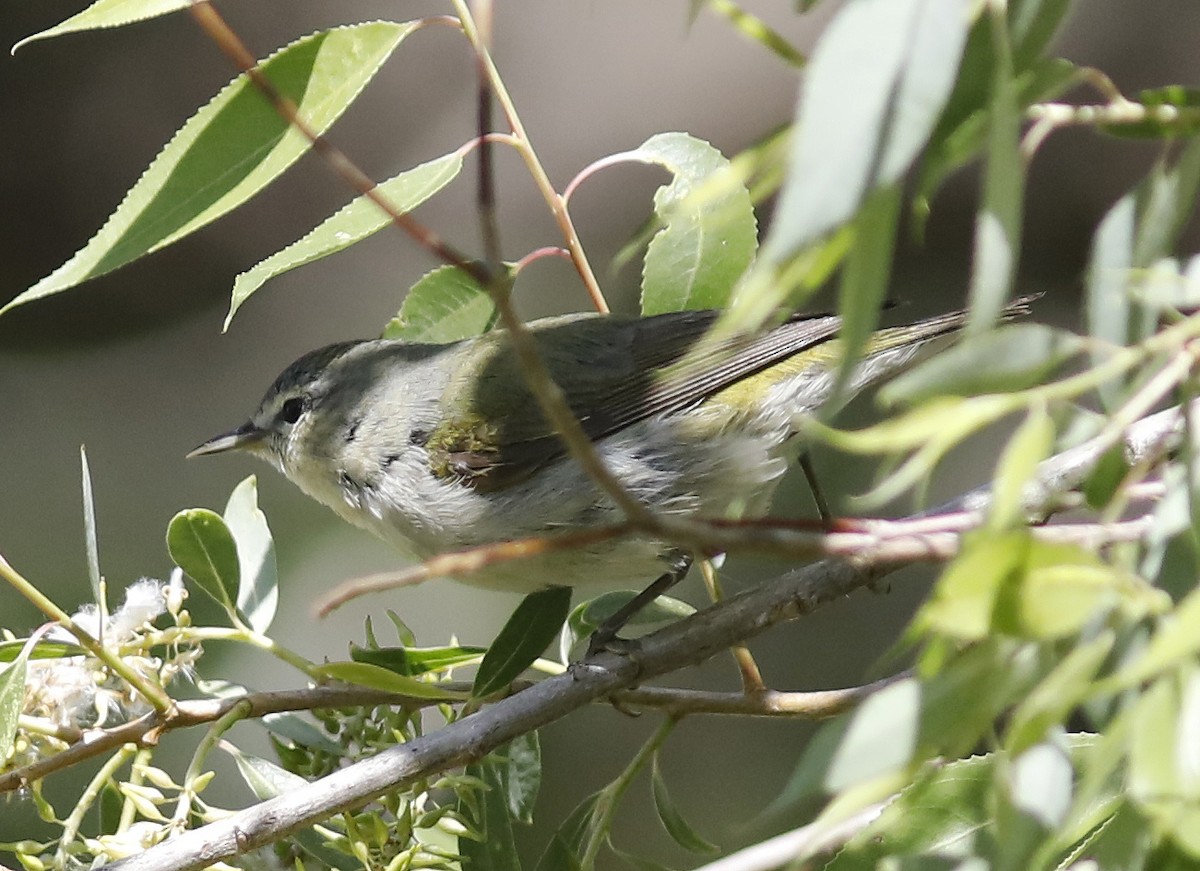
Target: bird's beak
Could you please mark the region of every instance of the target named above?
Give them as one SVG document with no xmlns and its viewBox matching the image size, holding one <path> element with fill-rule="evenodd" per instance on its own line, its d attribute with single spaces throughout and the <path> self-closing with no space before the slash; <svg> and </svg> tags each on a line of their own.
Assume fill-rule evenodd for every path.
<svg viewBox="0 0 1200 871">
<path fill-rule="evenodd" d="M 265 435 L 264 431 L 257 428 L 249 421 L 226 433 L 214 437 L 201 444 L 185 456 L 189 458 L 220 453 L 232 450 L 239 450 L 251 448 L 260 443 Z"/>
</svg>

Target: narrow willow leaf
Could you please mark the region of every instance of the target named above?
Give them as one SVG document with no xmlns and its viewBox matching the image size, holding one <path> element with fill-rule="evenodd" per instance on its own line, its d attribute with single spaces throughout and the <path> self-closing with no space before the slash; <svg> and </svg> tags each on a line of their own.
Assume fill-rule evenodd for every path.
<svg viewBox="0 0 1200 871">
<path fill-rule="evenodd" d="M 55 659 L 86 655 L 87 651 L 78 645 L 70 642 L 41 640 L 34 647 L 28 658 L 33 659 Z M 0 663 L 13 662 L 19 657 L 27 642 L 28 638 L 19 638 L 11 640 L 0 642 Z"/>
<path fill-rule="evenodd" d="M 568 661 L 571 652 L 579 641 L 593 632 L 640 592 L 635 590 L 620 590 L 607 593 L 581 603 L 572 610 L 564 627 L 560 647 L 560 656 L 564 662 Z M 627 625 L 652 625 L 675 621 L 694 614 L 696 609 L 687 603 L 669 596 L 659 596 L 629 618 Z"/>
<path fill-rule="evenodd" d="M 1012 804 L 1046 830 L 1052 830 L 1062 822 L 1070 807 L 1074 772 L 1065 748 L 1048 742 L 1033 746 L 1013 758 L 1006 773 Z M 1010 855 L 1021 855 L 1013 851 Z"/>
<path fill-rule="evenodd" d="M 229 498 L 224 513 L 224 520 L 235 540 L 240 568 L 240 578 L 237 599 L 237 607 L 249 626 L 258 633 L 265 633 L 273 620 L 278 604 L 278 575 L 273 538 L 264 514 L 258 506 L 256 476 L 251 475 L 238 484 Z"/>
<path fill-rule="evenodd" d="M 225 521 L 214 512 L 204 509 L 187 509 L 176 514 L 169 523 L 167 533 L 167 548 L 174 562 L 232 616 L 236 617 L 236 603 L 240 580 L 239 562 L 236 543 Z"/>
<path fill-rule="evenodd" d="M 976 103 L 955 107 L 952 115 L 953 98 L 931 139 L 930 145 L 923 157 L 913 204 L 913 212 L 918 222 L 916 230 L 920 233 L 931 210 L 930 202 L 938 189 L 948 176 L 974 159 L 984 146 L 988 134 L 986 94 L 981 92 Z M 1053 99 L 1074 85 L 1080 77 L 1078 67 L 1063 58 L 1038 58 L 1031 67 L 1018 73 L 1013 80 L 1019 105 L 1022 111 L 1032 104 Z M 960 85 L 970 81 L 965 71 L 959 78 Z M 975 27 L 988 27 L 987 22 L 981 19 Z M 966 56 L 971 57 L 972 46 L 969 41 Z"/>
<path fill-rule="evenodd" d="M 308 784 L 304 778 L 292 773 L 270 761 L 244 752 L 228 742 L 222 742 L 221 747 L 234 758 L 239 774 L 257 798 L 264 801 L 293 791 Z M 325 838 L 312 829 L 305 829 L 290 835 L 305 851 L 328 867 L 348 871 L 362 867 L 360 862 L 330 846 Z"/>
<path fill-rule="evenodd" d="M 463 270 L 446 264 L 424 275 L 409 291 L 397 316 L 390 321 L 383 333 L 383 338 L 438 344 L 444 344 L 480 335 L 492 328 L 497 318 L 497 310 L 491 294 Z"/>
<path fill-rule="evenodd" d="M 279 712 L 265 715 L 260 722 L 273 736 L 279 736 L 296 745 L 306 748 L 318 750 L 338 756 L 348 755 L 347 748 L 334 740 L 314 723 L 295 712 Z"/>
<path fill-rule="evenodd" d="M 496 637 L 480 665 L 473 684 L 472 697 L 483 698 L 506 687 L 534 662 L 553 640 L 565 621 L 570 607 L 571 589 L 566 587 L 550 587 L 525 597 Z"/>
<path fill-rule="evenodd" d="M 481 660 L 487 649 L 483 647 L 458 645 L 426 648 L 395 647 L 373 648 L 352 644 L 350 650 L 352 661 L 370 663 L 402 675 L 411 676 L 475 663 Z"/>
<path fill-rule="evenodd" d="M 1179 782 L 1176 757 L 1177 729 L 1180 701 L 1173 676 L 1165 676 L 1155 681 L 1137 700 L 1134 715 L 1131 745 L 1129 749 L 1129 793 L 1143 806 L 1179 794 Z"/>
<path fill-rule="evenodd" d="M 604 835 L 597 830 L 601 820 L 599 804 L 604 792 L 595 792 L 580 803 L 560 826 L 547 845 L 536 867 L 536 871 L 591 871 L 591 867 L 585 868 L 582 859 L 588 844 L 592 839 Z"/>
<path fill-rule="evenodd" d="M 476 802 L 469 803 L 460 799 L 459 811 L 468 821 L 472 830 L 478 837 L 459 837 L 458 851 L 466 861 L 466 867 L 476 871 L 520 871 L 521 865 L 514 838 L 512 822 L 507 801 L 506 786 L 501 764 L 493 754 L 466 767 L 466 775 L 478 778 L 485 786 Z"/>
<path fill-rule="evenodd" d="M 1010 752 L 1017 753 L 1043 740 L 1048 732 L 1062 723 L 1091 690 L 1091 681 L 1099 671 L 1114 645 L 1115 637 L 1111 631 L 1104 631 L 1096 637 L 1077 646 L 1020 702 L 1009 719 L 1006 731 L 1005 743 Z"/>
<path fill-rule="evenodd" d="M 900 205 L 900 188 L 894 185 L 881 188 L 868 196 L 853 223 L 854 243 L 847 256 L 841 274 L 838 309 L 843 321 L 839 333 L 842 350 L 842 357 L 835 388 L 825 405 L 832 411 L 841 405 L 840 396 L 856 371 L 861 357 L 871 335 L 878 327 L 879 313 L 887 294 L 896 239 L 896 226 Z"/>
<path fill-rule="evenodd" d="M 1044 401 L 1031 406 L 1024 422 L 1010 438 L 999 459 L 993 484 L 988 523 L 990 529 L 997 531 L 1025 522 L 1023 494 L 1026 486 L 1035 473 L 1039 464 L 1048 457 L 1054 445 L 1055 426 Z"/>
<path fill-rule="evenodd" d="M 905 403 L 916 404 L 935 396 L 966 396 L 1019 390 L 1042 383 L 1065 362 L 1080 352 L 1084 344 L 1081 338 L 1065 331 L 1041 324 L 1013 324 L 996 329 L 934 355 L 917 366 L 893 379 L 880 390 L 880 400 L 889 404 Z"/>
<path fill-rule="evenodd" d="M 243 74 L 188 120 L 153 161 L 97 234 L 65 264 L 1 308 L 0 312 L 70 288 L 178 240 L 228 212 L 258 192 L 308 150 L 309 142 L 285 122 Z M 296 102 L 300 116 L 318 133 L 324 132 L 349 106 L 402 40 L 418 26 L 414 23 L 375 22 L 335 28 L 302 38 L 268 58 L 258 68 L 283 95 Z"/>
<path fill-rule="evenodd" d="M 94 601 L 102 614 L 107 614 L 107 604 L 105 599 L 99 559 L 94 497 L 89 465 L 85 447 L 80 447 L 85 543 L 89 579 Z"/>
<path fill-rule="evenodd" d="M 52 27 L 24 38 L 15 44 L 12 49 L 13 54 L 28 43 L 75 32 L 116 27 L 171 13 L 189 6 L 189 0 L 97 0 L 87 8 Z"/>
<path fill-rule="evenodd" d="M 711 178 L 730 171 L 728 161 L 708 143 L 682 133 L 664 133 L 653 136 L 636 149 L 620 156 L 625 159 L 660 165 L 674 175 L 672 182 L 657 189 L 654 198 L 655 213 L 663 227 L 649 243 L 645 258 L 642 283 L 642 310 L 645 315 L 688 309 L 724 308 L 738 278 L 746 271 L 757 249 L 757 224 L 749 194 L 741 184 L 725 188 L 722 195 L 693 199 L 689 195 Z"/>
<path fill-rule="evenodd" d="M 823 871 L 852 871 L 865 868 L 877 868 L 890 857 L 907 856 L 915 868 L 939 868 L 943 857 L 956 856 L 958 860 L 947 860 L 944 867 L 962 870 L 970 867 L 965 857 L 969 855 L 980 830 L 993 823 L 993 790 L 994 754 L 953 761 L 925 772 L 888 804 L 878 818 L 858 834 L 826 864 L 822 864 Z M 794 858 L 802 862 L 810 857 L 802 854 Z"/>
<path fill-rule="evenodd" d="M 540 788 L 542 776 L 542 765 L 539 735 L 535 730 L 512 740 L 504 752 L 507 759 L 505 778 L 508 809 L 513 819 L 528 825 L 533 823 L 533 811 Z"/>
<path fill-rule="evenodd" d="M 829 795 L 905 768 L 915 756 L 918 744 L 922 687 L 915 678 L 907 678 L 891 685 L 868 697 L 856 710 L 821 728 L 806 748 L 792 776 L 766 813 L 771 816 L 813 796 Z"/>
<path fill-rule="evenodd" d="M 997 31 L 989 110 L 987 148 L 982 200 L 976 221 L 972 272 L 969 293 L 971 311 L 967 329 L 972 336 L 982 335 L 996 323 L 1010 294 L 1020 254 L 1025 172 L 1019 149 L 1022 121 L 1014 77 L 1012 53 L 1005 14 L 1002 7 L 988 7 L 993 27 Z"/>
<path fill-rule="evenodd" d="M 18 728 L 19 718 L 24 706 L 29 645 L 23 645 L 22 650 L 15 659 L 0 671 L 0 760 L 6 759 L 12 749 Z"/>
<path fill-rule="evenodd" d="M 399 674 L 386 668 L 369 663 L 341 661 L 322 664 L 315 671 L 323 677 L 380 690 L 423 699 L 452 700 L 460 700 L 464 698 L 462 694 L 443 689 L 434 684 Z"/>
<path fill-rule="evenodd" d="M 1140 684 L 1177 665 L 1186 658 L 1193 656 L 1200 650 L 1200 589 L 1193 589 L 1157 627 L 1149 642 L 1141 652 L 1101 686 L 1105 692 L 1113 692 Z"/>
<path fill-rule="evenodd" d="M 652 762 L 652 791 L 656 810 L 660 821 L 671 836 L 681 847 L 694 853 L 703 854 L 714 854 L 720 851 L 718 847 L 705 839 L 685 820 L 671 798 L 660 768 L 658 754 L 655 752 Z"/>
<path fill-rule="evenodd" d="M 272 798 L 308 784 L 307 780 L 263 758 L 245 753 L 235 746 L 226 742 L 221 745 L 224 750 L 232 756 L 243 779 L 258 799 L 263 800 Z"/>
<path fill-rule="evenodd" d="M 700 5 L 705 6 L 726 18 L 730 25 L 744 36 L 760 45 L 793 67 L 802 68 L 808 60 L 778 32 L 761 19 L 748 11 L 740 4 L 731 0 L 701 0 L 700 4 L 693 3 L 692 16 L 694 17 Z"/>
<path fill-rule="evenodd" d="M 235 279 L 230 306 L 223 328 L 227 330 L 235 314 L 244 302 L 267 281 L 283 273 L 333 254 L 367 238 L 391 224 L 392 218 L 366 196 L 359 196 L 298 240 L 261 261 Z M 400 212 L 409 212 L 441 190 L 460 173 L 463 163 L 462 155 L 455 152 L 417 166 L 379 184 L 374 190 Z"/>
<path fill-rule="evenodd" d="M 933 632 L 962 641 L 976 641 L 984 638 L 991 629 L 995 607 L 1002 588 L 1008 578 L 1020 571 L 1029 542 L 1028 532 L 1012 531 L 996 535 L 977 535 L 965 537 L 960 554 L 944 569 L 936 584 L 932 594 L 914 620 L 914 627 L 919 633 Z"/>
<path fill-rule="evenodd" d="M 896 183 L 925 144 L 953 87 L 972 14 L 969 0 L 855 0 L 842 6 L 816 46 L 803 82 L 792 145 L 791 168 L 763 254 L 768 263 L 781 264 L 850 219 L 874 188 Z"/>
</svg>

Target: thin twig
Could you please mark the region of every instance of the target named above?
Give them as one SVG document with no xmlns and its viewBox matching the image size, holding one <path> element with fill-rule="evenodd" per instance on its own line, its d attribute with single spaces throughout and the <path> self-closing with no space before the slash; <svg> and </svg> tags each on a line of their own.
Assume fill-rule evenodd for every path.
<svg viewBox="0 0 1200 871">
<path fill-rule="evenodd" d="M 962 533 L 981 527 L 985 519 L 980 510 L 950 514 L 930 514 L 912 519 L 857 521 L 855 530 L 826 532 L 798 529 L 792 523 L 770 519 L 738 521 L 691 519 L 688 537 L 675 539 L 695 543 L 707 552 L 753 551 L 794 558 L 845 557 L 876 565 L 950 560 L 959 552 Z M 573 549 L 638 533 L 633 524 L 623 523 L 564 533 L 511 540 L 439 555 L 407 570 L 374 575 L 340 584 L 314 602 L 314 615 L 323 617 L 347 602 L 364 594 L 416 585 L 440 577 L 461 577 L 497 564 Z M 1152 515 L 1148 514 L 1114 523 L 1066 523 L 1034 527 L 1030 533 L 1040 539 L 1089 547 L 1138 539 L 1152 523 Z"/>
</svg>

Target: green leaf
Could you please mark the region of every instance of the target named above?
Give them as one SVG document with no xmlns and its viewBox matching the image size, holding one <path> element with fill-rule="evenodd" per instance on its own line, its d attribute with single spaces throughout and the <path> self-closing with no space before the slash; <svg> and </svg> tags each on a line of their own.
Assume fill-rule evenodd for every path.
<svg viewBox="0 0 1200 871">
<path fill-rule="evenodd" d="M 283 120 L 243 74 L 188 120 L 137 181 L 98 233 L 64 265 L 1 308 L 0 312 L 65 290 L 178 240 L 235 208 L 257 193 L 307 151 L 310 143 Z M 330 29 L 298 40 L 258 65 L 279 91 L 297 104 L 300 116 L 318 133 L 324 132 L 353 101 L 404 37 L 418 25 L 375 22 Z"/>
<path fill-rule="evenodd" d="M 1014 807 L 1048 831 L 1060 825 L 1068 812 L 1071 802 L 1074 771 L 1065 748 L 1046 742 L 1030 747 L 1012 758 L 1006 772 L 1010 799 Z M 1014 855 L 1016 851 L 1008 850 L 1009 855 Z"/>
<path fill-rule="evenodd" d="M 0 760 L 6 760 L 13 746 L 17 732 L 19 721 L 24 705 L 26 689 L 27 662 L 29 655 L 29 645 L 24 645 L 15 659 L 0 671 Z"/>
<path fill-rule="evenodd" d="M 560 642 L 560 656 L 564 662 L 568 661 L 571 652 L 579 641 L 593 632 L 640 592 L 636 590 L 620 590 L 606 593 L 581 603 L 572 610 L 566 622 Z M 626 625 L 651 625 L 671 622 L 691 615 L 697 610 L 687 603 L 669 596 L 660 596 L 632 615 Z"/>
<path fill-rule="evenodd" d="M 91 476 L 85 448 L 81 446 L 80 450 L 85 542 L 89 581 L 91 586 L 94 601 L 104 614 L 108 613 L 105 599 L 99 560 L 95 509 Z"/>
<path fill-rule="evenodd" d="M 34 647 L 28 658 L 33 659 L 55 659 L 86 655 L 88 651 L 72 642 L 40 640 Z M 0 642 L 0 663 L 13 662 L 18 658 L 27 644 L 28 638 L 19 638 L 12 640 Z"/>
<path fill-rule="evenodd" d="M 1177 665 L 1182 661 L 1195 655 L 1200 649 L 1200 588 L 1194 588 L 1178 605 L 1173 611 L 1162 618 L 1149 642 L 1141 652 L 1110 678 L 1097 687 L 1097 692 L 1114 692 L 1140 684 Z"/>
<path fill-rule="evenodd" d="M 225 508 L 224 519 L 234 539 L 237 550 L 240 574 L 237 602 L 238 612 L 244 616 L 247 624 L 258 633 L 265 633 L 273 621 L 278 601 L 278 574 L 273 539 L 264 514 L 258 506 L 256 476 L 252 475 L 245 479 L 234 489 Z"/>
<path fill-rule="evenodd" d="M 831 412 L 842 406 L 841 395 L 860 368 L 861 357 L 878 325 L 880 310 L 886 298 L 895 246 L 896 225 L 900 204 L 900 190 L 898 186 L 887 186 L 872 193 L 863 205 L 853 223 L 854 241 L 841 272 L 838 307 L 842 322 L 839 337 L 842 348 L 842 358 L 834 390 L 826 401 L 825 408 Z"/>
<path fill-rule="evenodd" d="M 316 725 L 296 712 L 281 712 L 264 715 L 260 722 L 272 735 L 284 738 L 298 746 L 323 751 L 340 757 L 347 755 L 347 748 L 336 742 Z"/>
<path fill-rule="evenodd" d="M 913 760 L 917 752 L 923 689 L 919 681 L 908 678 L 890 685 L 871 695 L 854 711 L 821 728 L 805 750 L 796 769 L 767 814 L 789 808 L 810 796 L 832 794 L 902 770 Z"/>
<path fill-rule="evenodd" d="M 13 46 L 12 54 L 30 42 L 81 31 L 116 27 L 171 13 L 189 6 L 189 0 L 97 0 L 84 10 L 66 19 L 57 25 L 24 38 Z"/>
<path fill-rule="evenodd" d="M 383 333 L 383 338 L 438 344 L 444 344 L 479 335 L 491 329 L 497 319 L 497 311 L 491 294 L 462 269 L 447 265 L 436 268 L 421 278 L 410 290 L 397 316 L 389 322 Z"/>
<path fill-rule="evenodd" d="M 953 761 L 926 769 L 886 807 L 878 818 L 854 837 L 829 863 L 822 866 L 825 871 L 847 871 L 878 867 L 890 857 L 945 857 L 946 868 L 963 868 L 958 862 L 969 856 L 980 831 L 992 818 L 991 800 L 995 757 L 988 755 Z M 938 868 L 938 864 L 914 862 L 900 866 L 906 868 Z"/>
<path fill-rule="evenodd" d="M 463 694 L 440 688 L 435 684 L 399 674 L 386 668 L 368 663 L 343 661 L 322 664 L 315 669 L 315 673 L 323 677 L 352 684 L 423 699 L 450 700 L 464 700 Z"/>
<path fill-rule="evenodd" d="M 308 784 L 307 780 L 263 758 L 246 753 L 228 742 L 221 742 L 222 748 L 233 757 L 240 775 L 257 798 L 264 801 L 295 790 Z M 361 868 L 361 863 L 331 847 L 325 838 L 310 828 L 290 835 L 305 851 L 330 868 L 339 869 L 350 869 Z"/>
<path fill-rule="evenodd" d="M 636 149 L 620 157 L 660 165 L 674 175 L 672 182 L 659 188 L 654 197 L 655 214 L 665 227 L 652 238 L 645 256 L 642 284 L 642 311 L 644 315 L 688 309 L 724 308 L 736 282 L 750 264 L 757 249 L 757 224 L 749 194 L 742 186 L 722 187 L 721 196 L 690 196 L 708 180 L 729 171 L 729 162 L 708 143 L 682 133 L 664 133 L 653 136 Z"/>
<path fill-rule="evenodd" d="M 1020 702 L 1010 717 L 1006 731 L 1006 746 L 1013 753 L 1019 752 L 1043 740 L 1051 729 L 1063 723 L 1072 710 L 1090 694 L 1092 680 L 1103 665 L 1114 645 L 1115 637 L 1111 631 L 1104 631 L 1096 637 L 1077 646 Z"/>
<path fill-rule="evenodd" d="M 1125 457 L 1124 444 L 1116 444 L 1101 456 L 1083 484 L 1083 493 L 1089 507 L 1098 511 L 1106 507 L 1115 495 L 1120 485 L 1124 480 L 1130 469 Z"/>
<path fill-rule="evenodd" d="M 176 514 L 169 523 L 167 533 L 167 548 L 175 563 L 232 616 L 236 618 L 236 601 L 240 580 L 239 562 L 236 543 L 225 521 L 216 513 L 206 509 L 187 509 Z"/>
<path fill-rule="evenodd" d="M 1000 456 L 992 489 L 992 498 L 989 510 L 988 527 L 996 532 L 1025 522 L 1023 495 L 1026 486 L 1034 475 L 1040 463 L 1048 457 L 1053 447 L 1056 433 L 1054 423 L 1044 402 L 1038 402 L 1031 406 L 1025 420 L 1009 440 Z"/>
<path fill-rule="evenodd" d="M 267 281 L 288 271 L 323 258 L 364 240 L 392 223 L 392 218 L 366 196 L 359 196 L 298 240 L 266 258 L 236 278 L 231 296 L 231 302 L 224 326 L 227 330 L 235 314 L 244 302 Z M 399 212 L 410 212 L 442 189 L 460 173 L 463 163 L 462 155 L 455 152 L 417 166 L 379 184 L 374 191 L 382 196 Z"/>
<path fill-rule="evenodd" d="M 683 848 L 697 854 L 714 854 L 720 852 L 719 848 L 702 837 L 685 820 L 671 798 L 660 768 L 657 751 L 652 759 L 652 789 L 655 806 L 659 819 L 672 838 Z"/>
<path fill-rule="evenodd" d="M 970 96 L 957 97 L 957 88 L 980 84 L 966 72 L 966 60 L 956 86 L 956 96 L 951 98 L 923 157 L 912 208 L 918 221 L 917 231 L 921 231 L 931 209 L 930 202 L 934 194 L 948 176 L 972 160 L 984 146 L 988 133 L 989 111 L 984 90 L 972 91 Z M 1018 73 L 1013 80 L 1019 106 L 1023 109 L 1034 103 L 1052 99 L 1070 88 L 1079 79 L 1078 67 L 1063 58 L 1037 58 L 1030 67 Z M 964 57 L 970 58 L 976 49 L 974 29 Z M 974 28 L 990 29 L 989 19 L 981 18 Z M 983 33 L 990 53 L 991 34 Z M 982 81 L 986 82 L 986 70 L 980 73 Z M 989 53 L 988 66 L 992 63 Z"/>
<path fill-rule="evenodd" d="M 980 335 L 995 324 L 1009 296 L 1020 255 L 1022 210 L 1024 197 L 1025 171 L 1019 148 L 1021 116 L 1014 76 L 1012 52 L 1004 7 L 990 5 L 984 15 L 990 15 L 996 35 L 994 42 L 995 60 L 992 73 L 983 197 L 976 221 L 973 266 L 969 293 L 971 312 L 968 328 L 969 335 Z"/>
<path fill-rule="evenodd" d="M 791 173 L 785 183 L 763 257 L 770 263 L 781 264 L 850 219 L 875 188 L 896 183 L 924 146 L 953 87 L 974 5 L 966 0 L 856 0 L 841 7 L 818 43 L 803 81 L 792 146 Z"/>
<path fill-rule="evenodd" d="M 562 626 L 570 607 L 571 589 L 566 587 L 550 587 L 525 597 L 496 637 L 480 665 L 474 681 L 472 692 L 473 698 L 483 698 L 505 688 L 525 670 L 549 645 Z"/>
<path fill-rule="evenodd" d="M 700 0 L 699 5 L 704 5 L 724 17 L 733 28 L 747 38 L 759 44 L 793 67 L 802 68 L 808 60 L 778 32 L 766 24 L 763 20 L 749 12 L 741 5 L 731 0 Z M 698 4 L 693 2 L 692 17 L 698 12 Z"/>
<path fill-rule="evenodd" d="M 480 779 L 486 786 L 476 802 L 469 803 L 459 799 L 459 811 L 468 821 L 478 838 L 459 837 L 458 850 L 470 871 L 520 871 L 521 865 L 515 842 L 507 799 L 505 778 L 501 766 L 493 753 L 481 761 L 467 766 L 466 774 Z"/>
<path fill-rule="evenodd" d="M 602 819 L 600 800 L 606 793 L 599 791 L 589 796 L 578 805 L 561 825 L 547 845 L 536 867 L 536 871 L 592 871 L 583 865 L 582 858 L 589 842 L 603 833 L 596 831 Z"/>
<path fill-rule="evenodd" d="M 368 663 L 387 669 L 401 675 L 412 676 L 475 663 L 481 660 L 488 648 L 458 645 L 423 648 L 396 647 L 378 648 L 363 647 L 352 643 L 350 649 L 352 661 Z"/>
<path fill-rule="evenodd" d="M 306 779 L 260 757 L 245 753 L 230 743 L 224 742 L 221 747 L 232 756 L 243 779 L 257 798 L 264 801 L 308 784 Z"/>
<path fill-rule="evenodd" d="M 506 786 L 508 810 L 513 819 L 528 825 L 533 823 L 533 811 L 540 788 L 542 775 L 542 765 L 539 735 L 536 729 L 512 740 L 504 752 L 507 762 L 504 777 Z"/>
<path fill-rule="evenodd" d="M 966 536 L 959 554 L 945 569 L 937 581 L 932 594 L 915 619 L 914 626 L 919 632 L 935 632 L 950 638 L 971 641 L 983 639 L 991 629 L 995 607 L 1002 588 L 1009 578 L 1020 572 L 1029 546 L 1029 534 L 1023 530 L 1007 532 L 998 535 L 982 534 Z"/>
<path fill-rule="evenodd" d="M 1041 324 L 1026 323 L 1005 326 L 962 342 L 925 360 L 914 368 L 889 381 L 879 392 L 881 402 L 917 404 L 935 396 L 971 396 L 989 393 L 1021 390 L 1042 383 L 1066 361 L 1079 352 L 1084 341 L 1071 333 Z"/>
</svg>

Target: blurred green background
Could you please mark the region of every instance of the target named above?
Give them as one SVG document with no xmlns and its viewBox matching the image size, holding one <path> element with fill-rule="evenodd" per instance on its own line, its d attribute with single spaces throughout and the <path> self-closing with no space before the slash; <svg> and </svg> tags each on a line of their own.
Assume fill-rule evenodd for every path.
<svg viewBox="0 0 1200 871">
<path fill-rule="evenodd" d="M 333 340 L 375 335 L 398 308 L 404 289 L 435 263 L 405 237 L 385 230 L 365 245 L 275 280 L 243 308 L 226 336 L 219 333 L 234 275 L 296 238 L 350 197 L 319 161 L 309 155 L 264 195 L 192 239 L 69 293 L 16 310 L 0 320 L 0 553 L 68 609 L 87 599 L 80 502 L 78 446 L 86 443 L 93 471 L 103 569 L 114 594 L 140 576 L 166 577 L 171 567 L 162 538 L 168 519 L 184 506 L 222 507 L 231 488 L 248 473 L 259 474 L 260 497 L 277 539 L 284 593 L 273 635 L 310 658 L 343 658 L 348 640 L 361 640 L 363 617 L 394 607 L 426 643 L 489 641 L 518 599 L 443 582 L 356 602 L 321 623 L 308 613 L 311 597 L 339 580 L 398 566 L 387 547 L 345 526 L 266 467 L 240 457 L 184 462 L 183 455 L 203 439 L 243 420 L 277 372 L 300 353 Z M 705 11 L 689 29 L 684 2 L 526 0 L 497 6 L 495 56 L 541 158 L 560 188 L 586 163 L 667 130 L 686 130 L 732 155 L 789 119 L 796 99 L 796 73 Z M 66 37 L 0 56 L 0 195 L 3 202 L 0 301 L 9 299 L 63 262 L 91 236 L 169 136 L 234 74 L 227 61 L 184 14 L 117 30 Z M 1157 152 L 1155 147 L 1071 130 L 1050 138 L 1031 169 L 1020 285 L 1022 292 L 1046 291 L 1036 317 L 1073 327 L 1090 230 Z M 407 41 L 333 132 L 333 139 L 373 177 L 382 178 L 455 148 L 474 134 L 474 68 L 465 42 L 448 28 L 429 28 Z M 724 848 L 763 836 L 752 817 L 778 793 L 812 728 L 803 723 L 694 718 L 677 730 L 665 752 L 666 774 L 686 815 Z M 897 636 L 932 574 L 916 570 L 893 577 L 888 595 L 860 594 L 754 642 L 768 682 L 779 689 L 819 689 L 858 683 Z M 1059 42 L 1060 54 L 1107 71 L 1124 91 L 1198 78 L 1200 7 L 1188 2 L 1082 2 Z M 575 803 L 617 773 L 655 724 L 602 708 L 578 713 L 544 732 L 545 794 L 530 845 L 541 845 Z M 968 281 L 977 175 L 957 175 L 937 199 L 924 245 L 902 244 L 892 297 L 908 303 L 899 316 L 912 318 L 960 305 Z M 573 216 L 610 299 L 617 308 L 635 309 L 639 267 L 609 271 L 610 258 L 644 221 L 661 174 L 646 167 L 619 167 L 588 181 L 572 200 Z M 348 20 L 444 13 L 440 3 L 302 3 L 262 0 L 219 7 L 260 57 L 311 30 Z M 500 224 L 507 257 L 558 241 L 555 229 L 517 157 L 498 147 Z M 518 303 L 528 316 L 582 308 L 587 302 L 568 263 L 549 259 L 523 274 Z M 479 252 L 472 173 L 418 211 L 418 217 L 462 249 Z M 657 830 L 646 787 L 628 800 L 617 829 L 619 845 L 677 864 L 692 862 Z M 238 661 L 214 645 L 201 663 L 204 676 L 232 676 L 259 689 L 297 683 L 297 676 L 266 658 Z M 77 11 L 80 3 L 7 4 L 0 20 L 0 45 L 6 46 Z M 983 441 L 956 455 L 934 487 L 935 500 L 986 480 L 993 463 L 992 445 Z M 836 3 L 801 19 L 784 3 L 746 3 L 806 50 Z M 863 488 L 871 473 L 862 464 L 821 452 L 817 468 L 832 494 Z M 24 634 L 40 615 L 12 592 L 0 587 L 0 624 Z M 728 564 L 726 587 L 732 591 L 781 570 L 783 565 L 739 557 Z M 0 841 L 31 834 L 32 810 L 20 801 L 0 805 Z M 731 660 L 719 658 L 677 680 L 733 689 L 738 681 Z M 803 484 L 795 477 L 778 502 L 783 513 L 811 512 Z M 859 423 L 872 413 L 869 401 L 858 401 L 842 421 Z M 700 604 L 700 584 L 691 578 L 682 595 Z M 253 727 L 240 726 L 247 745 L 263 750 Z M 801 822 L 772 820 L 771 829 Z"/>
</svg>

